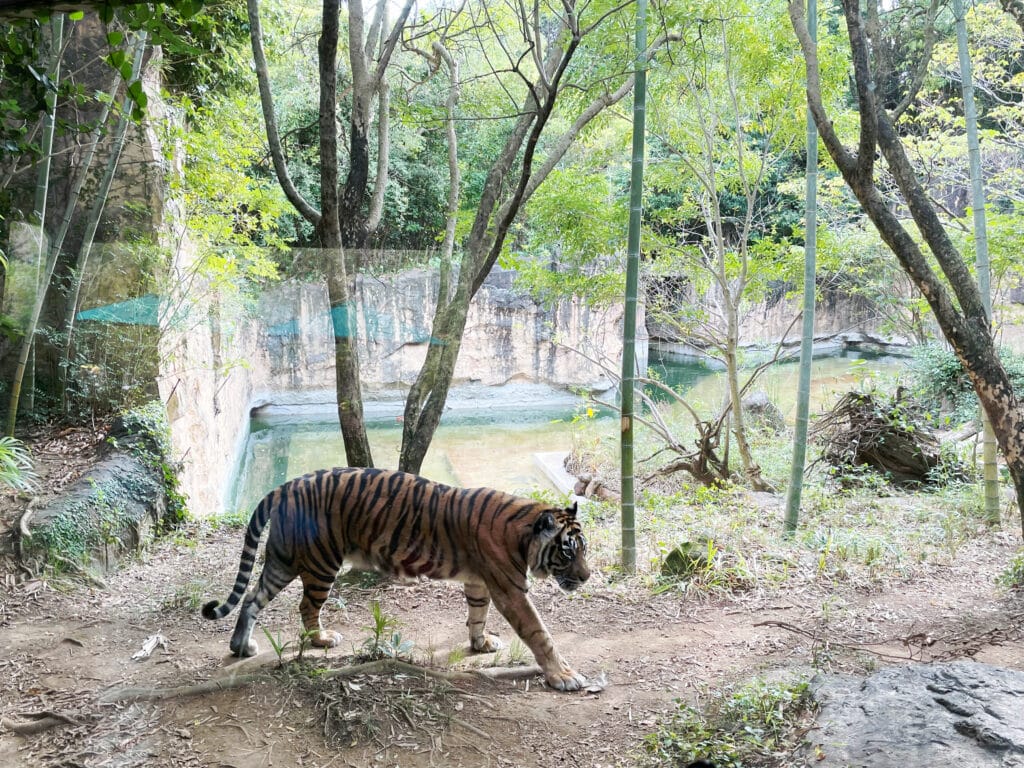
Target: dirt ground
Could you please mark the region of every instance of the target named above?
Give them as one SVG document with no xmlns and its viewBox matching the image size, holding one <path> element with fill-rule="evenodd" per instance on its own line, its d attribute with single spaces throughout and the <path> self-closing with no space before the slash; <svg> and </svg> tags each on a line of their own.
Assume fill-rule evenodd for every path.
<svg viewBox="0 0 1024 768">
<path fill-rule="evenodd" d="M 549 582 L 535 584 L 532 598 L 566 659 L 598 686 L 572 695 L 551 691 L 537 678 L 515 681 L 456 680 L 448 684 L 414 674 L 381 674 L 332 679 L 280 665 L 265 635 L 257 628 L 262 654 L 242 663 L 226 655 L 234 615 L 216 623 L 201 619 L 197 608 L 208 599 L 224 599 L 233 583 L 242 531 L 199 524 L 159 542 L 118 572 L 86 583 L 69 579 L 45 581 L 16 567 L 10 556 L 15 524 L 28 499 L 10 494 L 0 497 L 0 564 L 0 766 L 219 766 L 249 768 L 268 766 L 630 766 L 644 763 L 643 740 L 678 698 L 696 702 L 707 691 L 759 675 L 811 674 L 816 667 L 859 671 L 901 661 L 967 657 L 1024 670 L 1024 596 L 1002 590 L 995 583 L 1020 541 L 1012 532 L 982 536 L 961 548 L 953 563 L 915 571 L 913 578 L 814 584 L 709 597 L 671 590 L 655 596 L 643 580 L 618 578 L 611 562 L 597 562 L 593 578 L 580 593 L 565 595 Z M 402 640 L 413 641 L 412 660 L 440 671 L 494 663 L 493 655 L 466 655 L 465 603 L 458 585 L 431 583 L 411 585 L 340 583 L 325 620 L 345 635 L 341 648 L 305 654 L 320 667 L 345 667 L 368 636 L 372 601 L 398 620 Z M 95 436 L 71 432 L 60 441 L 36 445 L 37 461 L 50 493 L 59 492 L 88 463 Z M 114 700 L 111 692 L 130 687 L 163 690 L 252 671 L 267 673 L 252 683 L 225 690 L 150 700 Z M 261 625 L 282 642 L 297 637 L 299 589 L 294 584 L 261 614 Z M 47 714 L 59 723 L 35 735 L 11 730 Z M 154 634 L 165 639 L 147 659 L 132 658 Z M 493 611 L 492 626 L 508 644 L 515 634 Z"/>
</svg>

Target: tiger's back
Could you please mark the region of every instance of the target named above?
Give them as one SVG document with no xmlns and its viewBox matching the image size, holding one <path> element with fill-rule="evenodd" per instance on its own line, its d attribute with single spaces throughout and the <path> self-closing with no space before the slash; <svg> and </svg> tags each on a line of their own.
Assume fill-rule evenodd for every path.
<svg viewBox="0 0 1024 768">
<path fill-rule="evenodd" d="M 202 615 L 213 620 L 225 616 L 241 600 L 250 579 L 261 533 L 269 522 L 265 564 L 257 588 L 245 599 L 230 645 L 236 655 L 252 655 L 257 651 L 251 635 L 257 613 L 285 586 L 297 577 L 303 582 L 302 620 L 315 645 L 334 646 L 341 636 L 320 626 L 320 611 L 343 564 L 372 569 L 403 579 L 425 577 L 463 582 L 468 606 L 471 649 L 486 652 L 501 646 L 496 637 L 485 632 L 486 615 L 491 600 L 537 657 L 550 684 L 561 689 L 576 689 L 584 680 L 563 663 L 528 597 L 528 571 L 541 578 L 553 574 L 564 589 L 573 590 L 590 576 L 585 559 L 586 541 L 575 518 L 576 508 L 562 509 L 488 488 L 458 489 L 406 473 L 377 469 L 338 468 L 314 472 L 288 481 L 267 495 L 257 506 L 247 528 L 239 570 L 233 592 L 223 604 L 207 603 Z"/>
<path fill-rule="evenodd" d="M 526 578 L 525 553 L 518 552 L 524 521 L 529 525 L 545 505 L 487 488 L 467 489 L 455 488 L 403 472 L 358 469 L 322 470 L 296 479 L 277 489 L 285 498 L 280 501 L 268 541 L 310 569 L 335 571 L 344 563 L 406 579 L 425 578 L 461 581 L 486 577 L 495 563 L 495 548 L 508 554 L 508 563 Z"/>
</svg>

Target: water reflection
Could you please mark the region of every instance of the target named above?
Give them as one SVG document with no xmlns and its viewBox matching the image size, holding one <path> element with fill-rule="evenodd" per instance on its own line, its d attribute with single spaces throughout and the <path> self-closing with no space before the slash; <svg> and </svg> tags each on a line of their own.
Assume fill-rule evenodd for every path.
<svg viewBox="0 0 1024 768">
<path fill-rule="evenodd" d="M 508 409 L 494 401 L 490 406 L 446 413 L 423 463 L 422 474 L 435 480 L 464 487 L 489 486 L 516 493 L 553 488 L 535 461 L 535 453 L 570 451 L 573 443 L 573 417 L 587 408 L 583 398 L 561 398 L 556 402 L 537 401 Z M 233 495 L 236 509 L 250 509 L 268 491 L 288 479 L 316 469 L 344 465 L 344 447 L 336 421 L 329 417 L 318 420 L 292 415 L 253 419 Z M 811 386 L 812 413 L 818 412 L 838 392 L 848 391 L 867 375 L 893 375 L 906 365 L 900 357 L 869 357 L 858 355 L 820 357 L 814 361 Z M 698 363 L 660 361 L 650 366 L 662 380 L 685 393 L 689 403 L 711 409 L 721 404 L 725 390 L 724 375 Z M 765 390 L 791 424 L 795 412 L 798 366 L 794 361 L 776 365 L 764 372 L 755 388 Z M 377 467 L 397 468 L 402 429 L 394 414 L 370 422 L 368 434 Z M 607 439 L 614 439 L 614 429 L 610 427 Z"/>
<path fill-rule="evenodd" d="M 810 408 L 812 414 L 818 412 L 829 405 L 837 392 L 845 392 L 858 386 L 868 377 L 888 378 L 906 369 L 907 358 L 896 355 L 882 355 L 848 350 L 817 356 L 812 362 Z M 650 363 L 649 369 L 654 376 L 685 396 L 687 402 L 698 408 L 717 409 L 725 401 L 726 383 L 724 373 L 699 361 L 685 362 L 661 360 Z M 760 374 L 752 389 L 765 391 L 791 425 L 795 417 L 799 370 L 798 360 L 794 358 L 773 365 Z M 657 402 L 668 402 L 671 397 L 654 388 L 648 388 L 649 393 Z M 741 377 L 741 384 L 749 374 L 745 371 Z"/>
<path fill-rule="evenodd" d="M 482 423 L 474 419 L 440 426 L 426 456 L 421 473 L 434 480 L 464 487 L 488 486 L 515 493 L 525 493 L 538 488 L 554 490 L 534 459 L 534 453 L 568 451 L 572 437 L 571 412 L 563 418 L 530 421 L 518 419 L 511 423 Z M 279 419 L 253 421 L 234 495 L 237 509 L 250 509 L 267 492 L 288 479 L 320 468 L 344 465 L 344 448 L 337 422 L 290 422 Z M 391 426 L 377 425 L 367 428 L 376 466 L 397 469 L 402 430 L 398 423 Z"/>
</svg>

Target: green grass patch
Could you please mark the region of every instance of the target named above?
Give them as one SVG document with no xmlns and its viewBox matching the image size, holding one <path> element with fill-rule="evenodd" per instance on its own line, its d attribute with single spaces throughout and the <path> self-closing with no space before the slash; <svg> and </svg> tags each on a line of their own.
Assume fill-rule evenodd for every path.
<svg viewBox="0 0 1024 768">
<path fill-rule="evenodd" d="M 792 755 L 802 742 L 802 726 L 813 712 L 808 683 L 804 678 L 776 683 L 757 679 L 734 689 L 730 689 L 708 696 L 700 707 L 677 700 L 675 710 L 651 733 L 644 738 L 648 766 L 681 766 L 698 759 L 711 760 L 719 768 L 749 768 L 755 766 L 793 766 Z"/>
</svg>

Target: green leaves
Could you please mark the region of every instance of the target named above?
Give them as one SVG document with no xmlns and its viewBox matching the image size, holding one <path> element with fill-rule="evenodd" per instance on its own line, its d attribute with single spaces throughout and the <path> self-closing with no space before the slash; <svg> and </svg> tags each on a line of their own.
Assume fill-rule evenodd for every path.
<svg viewBox="0 0 1024 768">
<path fill-rule="evenodd" d="M 0 439 L 0 486 L 4 486 L 20 491 L 32 491 L 36 489 L 38 477 L 34 471 L 31 453 L 20 441 L 15 438 L 3 435 Z"/>
</svg>

